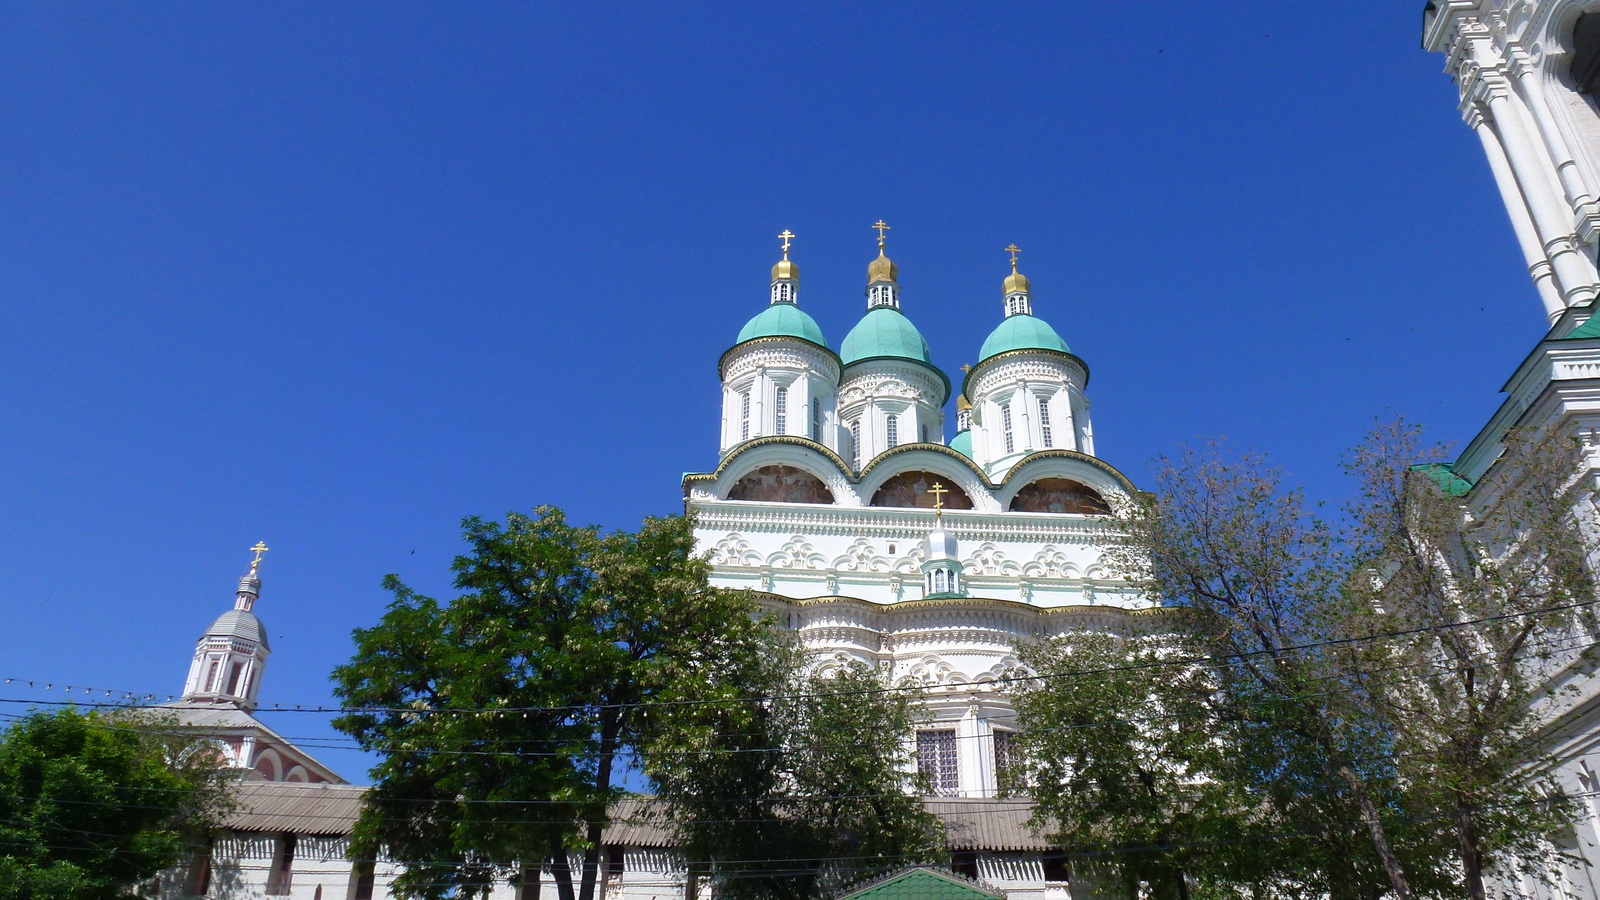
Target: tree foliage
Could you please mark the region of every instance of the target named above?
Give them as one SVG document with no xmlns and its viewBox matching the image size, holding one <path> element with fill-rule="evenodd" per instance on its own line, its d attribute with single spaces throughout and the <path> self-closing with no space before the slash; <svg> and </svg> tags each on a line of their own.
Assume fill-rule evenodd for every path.
<svg viewBox="0 0 1600 900">
<path fill-rule="evenodd" d="M 737 694 L 752 654 L 764 652 L 767 628 L 747 595 L 707 587 L 708 563 L 693 554 L 693 530 L 688 518 L 648 518 L 638 532 L 600 533 L 597 528 L 571 526 L 557 508 L 540 507 L 530 516 L 511 514 L 504 525 L 471 517 L 463 524 L 468 550 L 452 564 L 460 596 L 445 605 L 413 591 L 392 575 L 385 582 L 396 598 L 377 626 L 357 630 L 355 658 L 335 671 L 336 691 L 350 711 L 335 723 L 381 757 L 356 834 L 354 852 L 370 856 L 381 848 L 406 864 L 395 891 L 410 897 L 482 896 L 496 877 L 514 876 L 521 866 L 545 865 L 562 900 L 593 900 L 607 811 L 620 794 L 622 767 L 658 726 L 646 710 Z M 581 857 L 580 876 L 574 880 L 568 854 Z"/>
<path fill-rule="evenodd" d="M 1584 562 L 1593 548 L 1571 515 L 1579 494 L 1572 444 L 1562 439 L 1508 440 L 1508 452 L 1472 494 L 1418 444 L 1416 429 L 1401 422 L 1378 426 L 1349 457 L 1361 494 L 1339 524 L 1320 517 L 1258 456 L 1229 454 L 1217 444 L 1160 462 L 1156 494 L 1136 498 L 1118 512 L 1121 538 L 1111 563 L 1172 612 L 1162 633 L 1086 637 L 1031 647 L 1025 661 L 1036 672 L 1102 671 L 1092 677 L 1041 679 L 1025 685 L 1018 699 L 1042 822 L 1056 822 L 1063 844 L 1123 882 L 1182 897 L 1192 885 L 1203 893 L 1323 894 L 1336 898 L 1484 895 L 1483 872 L 1491 866 L 1550 862 L 1548 834 L 1572 813 L 1558 786 L 1542 771 L 1533 739 L 1558 706 L 1540 693 L 1552 667 L 1570 660 L 1575 641 L 1586 644 L 1595 589 Z"/>
<path fill-rule="evenodd" d="M 942 858 L 942 825 L 925 809 L 906 737 L 912 733 L 919 695 L 905 686 L 889 686 L 879 672 L 857 663 L 823 675 L 808 668 L 789 635 L 774 632 L 771 647 L 744 685 L 761 703 L 701 704 L 672 711 L 647 767 L 678 838 L 677 849 L 710 878 L 721 900 L 804 900 L 831 895 L 845 883 L 915 863 L 937 862 Z"/>
<path fill-rule="evenodd" d="M 104 900 L 135 895 L 161 870 L 176 864 L 205 841 L 218 816 L 226 810 L 226 777 L 209 745 L 165 728 L 152 716 L 110 716 L 68 708 L 52 713 L 33 713 L 14 723 L 0 738 L 0 897 L 4 900 Z"/>
</svg>

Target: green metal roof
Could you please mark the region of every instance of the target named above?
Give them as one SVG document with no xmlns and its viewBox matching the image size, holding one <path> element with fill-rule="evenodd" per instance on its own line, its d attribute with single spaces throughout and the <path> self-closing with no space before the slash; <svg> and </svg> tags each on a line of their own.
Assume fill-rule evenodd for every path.
<svg viewBox="0 0 1600 900">
<path fill-rule="evenodd" d="M 907 358 L 931 365 L 931 354 L 927 343 L 915 326 L 897 309 L 885 306 L 871 309 L 845 337 L 841 345 L 840 354 L 843 363 L 847 364 L 868 358 L 883 357 Z"/>
<path fill-rule="evenodd" d="M 972 437 L 970 431 L 964 430 L 955 434 L 948 446 L 970 459 L 973 459 L 972 442 Z"/>
<path fill-rule="evenodd" d="M 1043 349 L 1067 353 L 1071 352 L 1065 343 L 1048 323 L 1032 315 L 1020 314 L 1006 317 L 990 334 L 983 344 L 979 356 L 979 362 L 1007 351 L 1029 349 Z"/>
<path fill-rule="evenodd" d="M 1437 486 L 1449 496 L 1456 497 L 1463 496 L 1470 492 L 1473 486 L 1472 482 L 1454 471 L 1452 465 L 1443 463 L 1432 463 L 1415 465 L 1410 467 L 1412 471 L 1419 472 L 1433 480 Z"/>
<path fill-rule="evenodd" d="M 956 877 L 925 868 L 917 868 L 879 882 L 847 895 L 840 900 L 998 900 L 998 896 Z"/>
<path fill-rule="evenodd" d="M 1566 339 L 1600 338 L 1600 314 L 1592 314 L 1585 322 L 1567 335 Z"/>
<path fill-rule="evenodd" d="M 775 303 L 748 321 L 738 335 L 737 343 L 763 337 L 798 337 L 823 347 L 828 347 L 820 329 L 812 317 L 791 303 Z"/>
</svg>

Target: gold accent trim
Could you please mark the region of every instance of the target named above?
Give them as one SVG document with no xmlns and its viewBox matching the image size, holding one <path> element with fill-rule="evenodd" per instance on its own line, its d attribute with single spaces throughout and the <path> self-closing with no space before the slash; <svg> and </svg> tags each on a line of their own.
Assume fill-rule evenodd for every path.
<svg viewBox="0 0 1600 900">
<path fill-rule="evenodd" d="M 1083 369 L 1085 377 L 1082 387 L 1086 390 L 1090 379 L 1090 368 L 1082 358 L 1070 352 L 1065 353 L 1044 348 L 1020 348 L 1003 352 L 979 361 L 967 370 L 962 382 L 962 393 L 967 394 L 972 378 L 985 367 L 992 362 L 1024 354 L 1041 354 L 1065 358 L 1076 363 Z"/>
</svg>

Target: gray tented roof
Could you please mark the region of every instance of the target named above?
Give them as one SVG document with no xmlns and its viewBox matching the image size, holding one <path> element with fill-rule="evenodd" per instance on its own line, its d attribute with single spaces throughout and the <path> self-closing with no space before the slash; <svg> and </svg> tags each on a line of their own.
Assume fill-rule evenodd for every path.
<svg viewBox="0 0 1600 900">
<path fill-rule="evenodd" d="M 220 615 L 206 631 L 206 636 L 224 635 L 254 642 L 270 650 L 266 636 L 266 631 L 260 620 L 250 611 L 238 609 L 231 609 Z"/>
</svg>

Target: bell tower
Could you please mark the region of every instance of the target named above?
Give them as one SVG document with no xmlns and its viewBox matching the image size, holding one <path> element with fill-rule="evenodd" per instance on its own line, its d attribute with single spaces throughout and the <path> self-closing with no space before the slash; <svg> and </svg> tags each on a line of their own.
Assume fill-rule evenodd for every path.
<svg viewBox="0 0 1600 900">
<path fill-rule="evenodd" d="M 1423 46 L 1446 56 L 1446 70 L 1458 84 L 1461 114 L 1480 139 L 1549 322 L 1554 323 L 1570 308 L 1585 307 L 1600 297 L 1597 254 L 1600 250 L 1600 57 L 1600 0 L 1540 0 L 1511 4 L 1496 0 L 1429 0 L 1424 11 Z"/>
<path fill-rule="evenodd" d="M 251 548 L 255 555 L 248 572 L 240 579 L 234 608 L 222 614 L 198 640 L 182 699 L 186 702 L 229 705 L 248 711 L 256 709 L 262 673 L 270 651 L 264 627 L 252 610 L 260 592 L 259 565 L 262 555 L 269 550 L 262 541 Z"/>
</svg>

